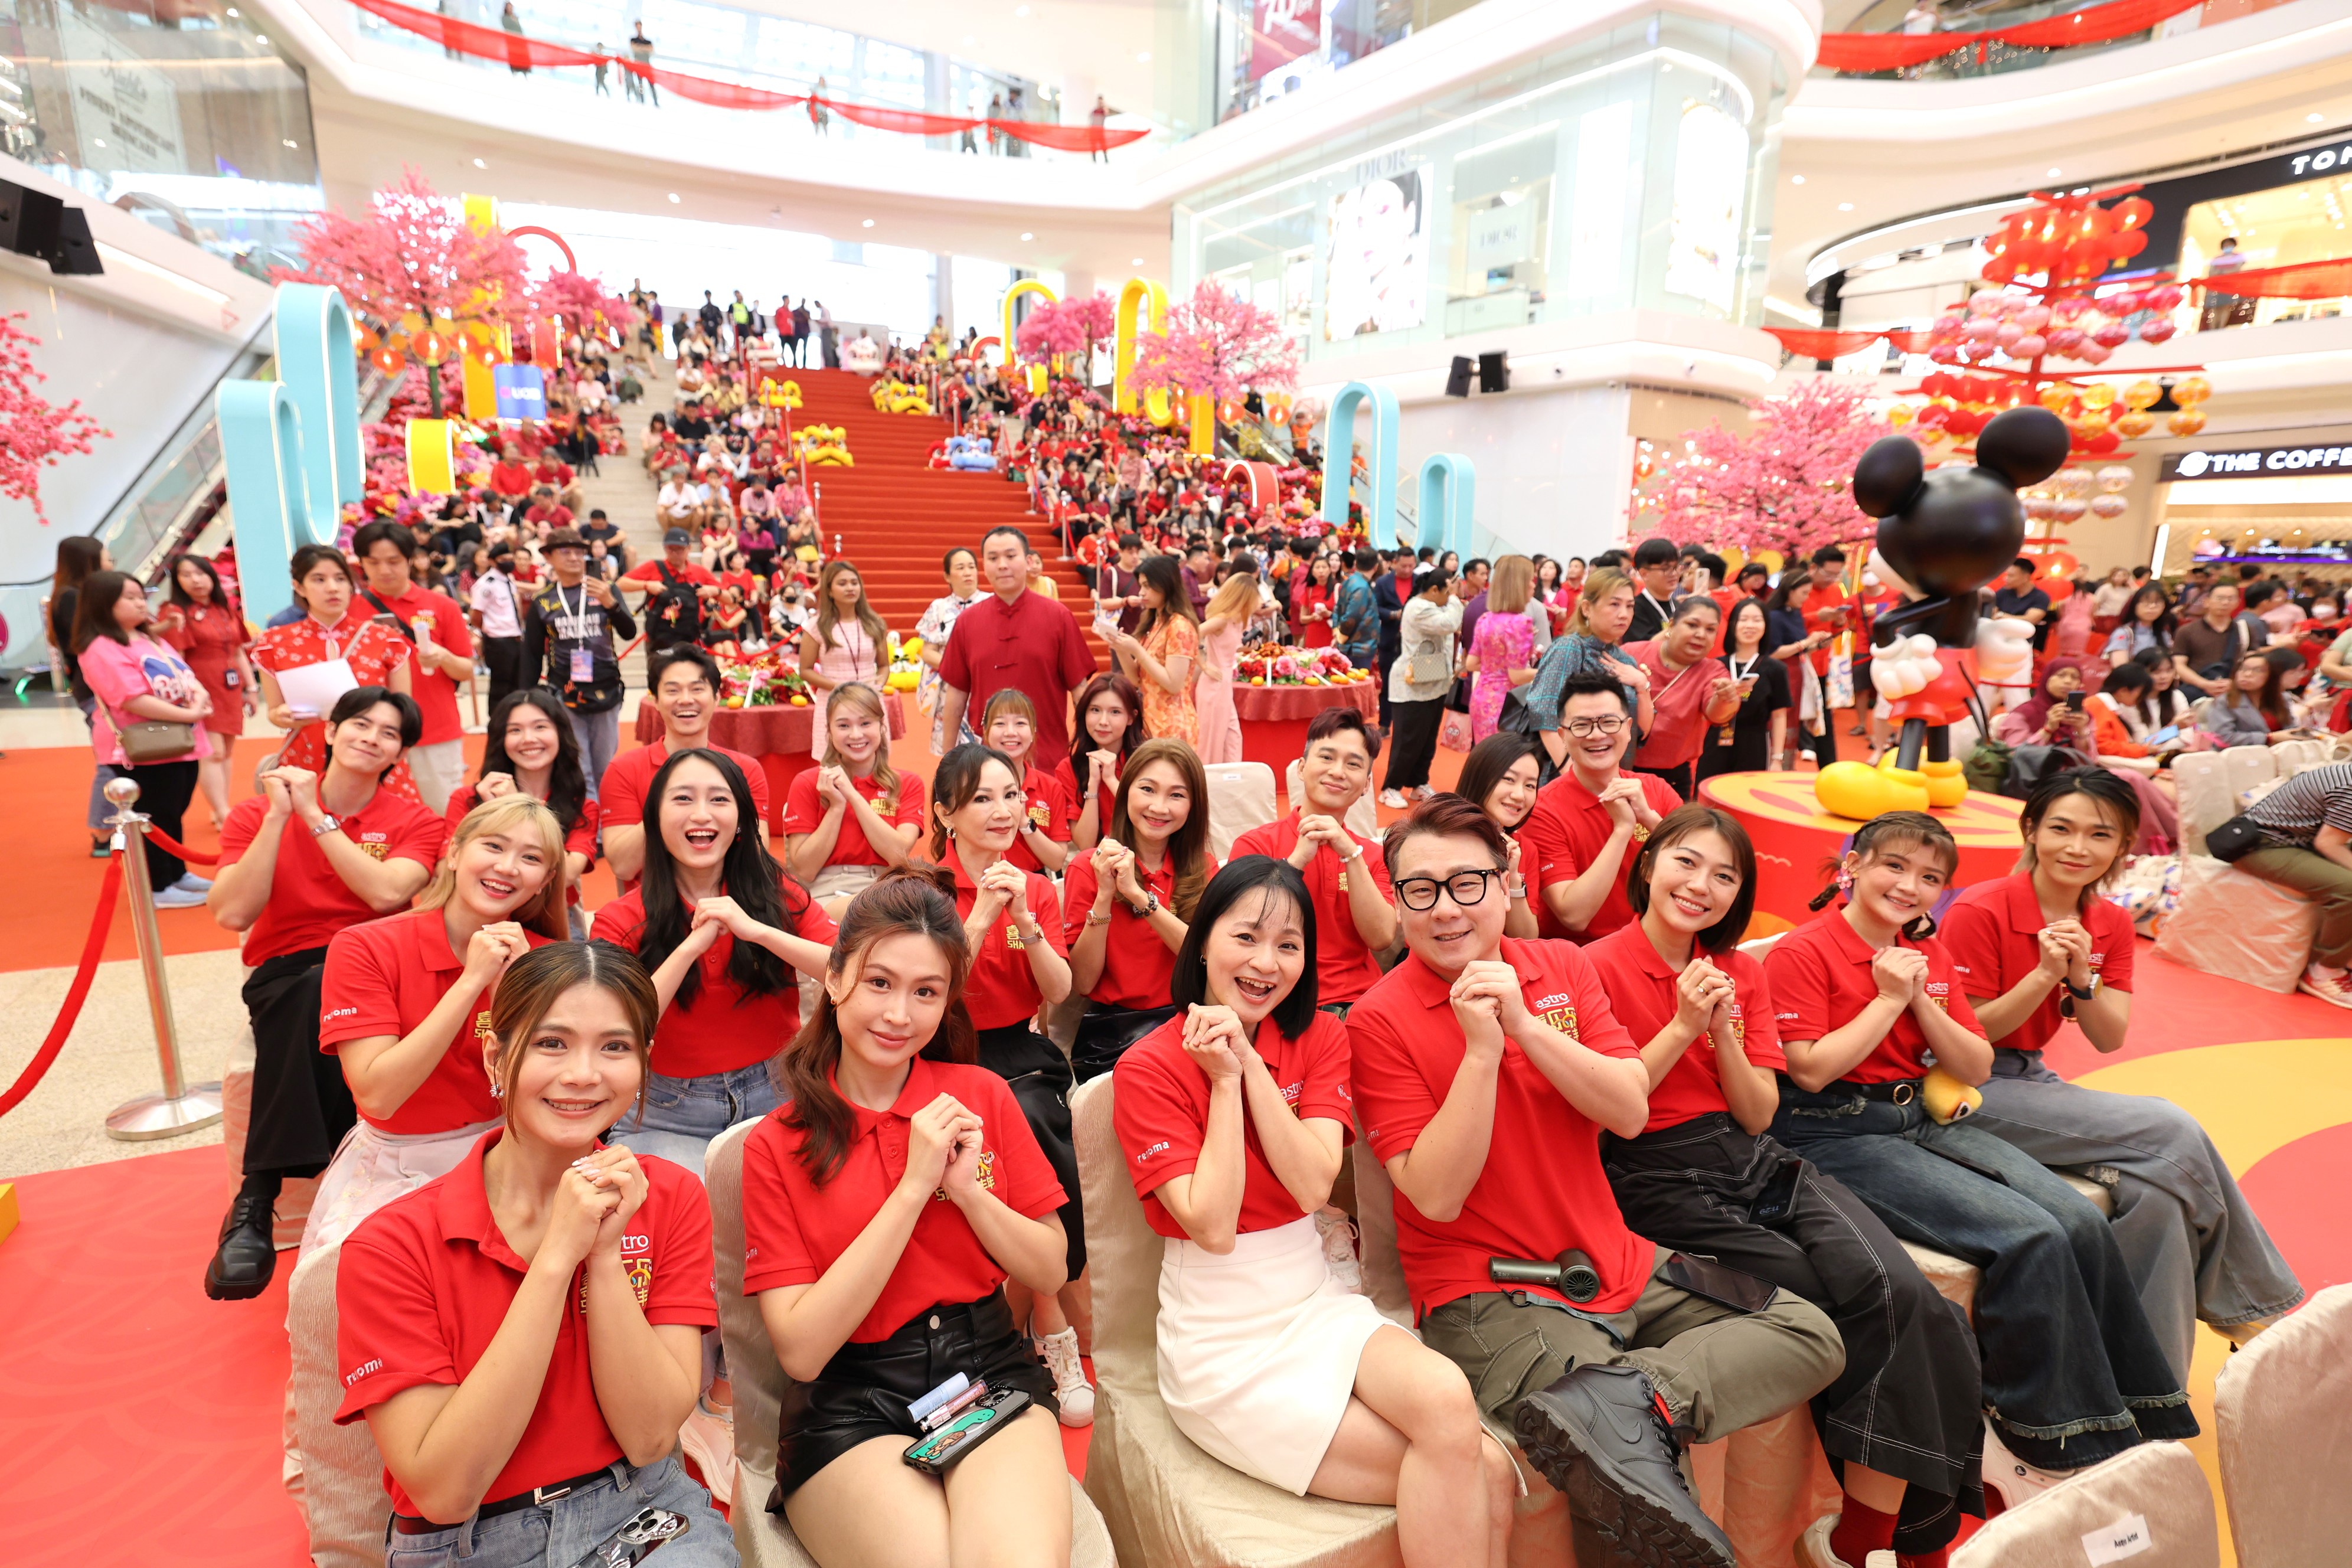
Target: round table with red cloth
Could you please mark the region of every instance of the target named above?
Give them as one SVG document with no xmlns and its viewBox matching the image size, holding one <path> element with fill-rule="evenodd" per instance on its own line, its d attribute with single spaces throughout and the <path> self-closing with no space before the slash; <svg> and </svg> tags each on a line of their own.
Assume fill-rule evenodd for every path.
<svg viewBox="0 0 2352 1568">
<path fill-rule="evenodd" d="M 1234 705 L 1241 727 L 1244 760 L 1265 763 L 1274 769 L 1278 781 L 1288 763 L 1303 756 L 1307 726 L 1316 714 L 1330 707 L 1353 703 L 1370 724 L 1377 724 L 1379 712 L 1377 682 L 1365 681 L 1313 687 L 1300 685 L 1256 686 L 1237 682 L 1234 686 Z"/>
<path fill-rule="evenodd" d="M 1759 867 L 1757 898 L 1746 938 L 1752 940 L 1775 934 L 1811 920 L 1810 901 L 1830 879 L 1832 866 L 1861 823 L 1825 812 L 1814 798 L 1813 775 L 1808 772 L 1746 772 L 1716 775 L 1699 783 L 1701 799 L 1738 818 L 1753 841 Z M 2011 873 L 2022 847 L 2018 824 L 2021 802 L 1972 790 L 1958 806 L 1931 812 L 1951 830 L 1959 848 L 1959 865 L 1950 885 L 1954 889 Z"/>
<path fill-rule="evenodd" d="M 817 765 L 811 753 L 816 720 L 822 710 L 814 703 L 804 708 L 786 705 L 719 709 L 714 714 L 709 738 L 716 745 L 761 759 L 769 782 L 771 831 L 781 832 L 787 789 L 794 776 Z M 664 733 L 660 715 L 649 701 L 639 705 L 635 724 L 635 738 L 643 744 L 658 741 Z M 906 734 L 905 708 L 899 692 L 883 693 L 890 739 L 896 741 Z"/>
</svg>

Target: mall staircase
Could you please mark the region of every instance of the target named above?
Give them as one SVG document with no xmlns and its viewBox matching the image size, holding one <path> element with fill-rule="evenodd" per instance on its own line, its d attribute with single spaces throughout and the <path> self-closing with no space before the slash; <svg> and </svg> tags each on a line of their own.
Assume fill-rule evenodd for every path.
<svg viewBox="0 0 2352 1568">
<path fill-rule="evenodd" d="M 947 418 L 879 412 L 870 403 L 870 378 L 844 371 L 787 370 L 802 389 L 805 405 L 790 415 L 795 432 L 812 423 L 842 426 L 856 466 L 810 468 L 827 559 L 838 554 L 857 564 L 869 599 L 891 629 L 910 637 L 929 604 L 946 592 L 940 563 L 947 551 L 960 545 L 978 550 L 988 529 L 1005 524 L 1024 530 L 1060 586 L 1060 601 L 1076 616 L 1101 668 L 1108 668 L 1108 653 L 1091 630 L 1083 571 L 1074 563 L 1058 561 L 1059 542 L 1047 531 L 1044 519 L 1029 513 L 1026 489 L 995 473 L 929 468 L 930 448 L 952 434 Z"/>
</svg>

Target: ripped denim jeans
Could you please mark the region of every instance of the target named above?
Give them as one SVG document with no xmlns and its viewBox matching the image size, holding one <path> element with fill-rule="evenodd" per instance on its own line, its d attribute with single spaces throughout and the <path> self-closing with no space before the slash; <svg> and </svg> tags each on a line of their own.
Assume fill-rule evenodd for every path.
<svg viewBox="0 0 2352 1568">
<path fill-rule="evenodd" d="M 2199 1431 L 2186 1394 L 2147 1316 L 2105 1215 L 2052 1172 L 2002 1140 L 1963 1122 L 1941 1127 L 1928 1118 L 1916 1091 L 1904 1104 L 1864 1096 L 1860 1086 L 1841 1082 L 1810 1094 L 1784 1079 L 1772 1135 L 1852 1189 L 1900 1238 L 1965 1259 L 1981 1271 L 1974 1305 L 1985 1404 L 2007 1447 L 2026 1463 L 2054 1470 L 2079 1469 L 2147 1440 L 2187 1438 Z"/>
</svg>

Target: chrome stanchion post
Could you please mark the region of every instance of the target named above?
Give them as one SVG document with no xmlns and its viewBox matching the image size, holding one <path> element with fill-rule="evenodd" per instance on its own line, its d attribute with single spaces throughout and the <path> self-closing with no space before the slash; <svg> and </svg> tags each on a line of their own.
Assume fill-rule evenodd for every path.
<svg viewBox="0 0 2352 1568">
<path fill-rule="evenodd" d="M 131 919 L 158 1050 L 163 1083 L 162 1093 L 139 1096 L 118 1108 L 105 1119 L 107 1134 L 121 1141 L 145 1141 L 172 1137 L 208 1128 L 222 1120 L 221 1084 L 184 1084 L 173 1016 L 164 975 L 164 962 L 144 851 L 149 818 L 132 809 L 141 793 L 136 781 L 117 777 L 104 785 L 103 795 L 117 808 L 107 823 L 113 830 L 111 847 L 122 856 Z"/>
</svg>

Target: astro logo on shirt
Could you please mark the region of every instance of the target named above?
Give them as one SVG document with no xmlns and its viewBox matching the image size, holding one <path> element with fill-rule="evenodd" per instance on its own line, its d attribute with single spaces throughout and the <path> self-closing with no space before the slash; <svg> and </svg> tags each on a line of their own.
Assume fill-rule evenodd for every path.
<svg viewBox="0 0 2352 1568">
<path fill-rule="evenodd" d="M 1012 952 L 1025 952 L 1025 943 L 1020 934 L 1017 924 L 1008 922 L 1005 934 L 1007 945 Z"/>
<path fill-rule="evenodd" d="M 997 1156 L 994 1150 L 983 1146 L 979 1153 L 975 1173 L 975 1184 L 982 1189 L 992 1190 L 994 1186 L 993 1173 Z M 943 1184 L 934 1190 L 934 1202 L 951 1201 Z"/>
<path fill-rule="evenodd" d="M 388 836 L 383 833 L 362 832 L 357 847 L 364 853 L 381 862 L 388 858 L 389 851 Z"/>
<path fill-rule="evenodd" d="M 621 1261 L 640 1309 L 647 1303 L 655 1265 L 650 1256 L 651 1239 L 649 1234 L 625 1234 L 621 1243 Z M 588 1310 L 587 1265 L 583 1264 L 579 1271 L 578 1310 L 584 1318 Z"/>
<path fill-rule="evenodd" d="M 494 1035 L 491 1009 L 485 1008 L 478 1012 L 473 1026 L 473 1032 L 478 1045 L 488 1043 Z"/>
<path fill-rule="evenodd" d="M 1547 1026 L 1572 1039 L 1580 1039 L 1578 1030 L 1578 1014 L 1571 996 L 1565 994 L 1554 994 L 1537 1000 L 1530 1007 Z"/>
<path fill-rule="evenodd" d="M 1735 1000 L 1726 1005 L 1730 1026 L 1732 1049 L 1744 1053 L 1744 1044 L 1746 1032 L 1743 1004 Z M 1709 1049 L 1721 1049 L 1719 1044 L 1713 1039 L 1712 1030 L 1702 1034 L 1702 1039 Z"/>
<path fill-rule="evenodd" d="M 1949 996 L 1949 983 L 1930 981 L 1925 985 L 1925 993 L 1933 1005 L 1948 1013 L 1950 1005 Z"/>
</svg>

